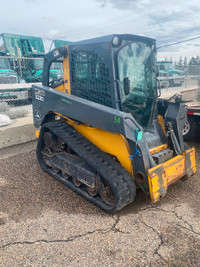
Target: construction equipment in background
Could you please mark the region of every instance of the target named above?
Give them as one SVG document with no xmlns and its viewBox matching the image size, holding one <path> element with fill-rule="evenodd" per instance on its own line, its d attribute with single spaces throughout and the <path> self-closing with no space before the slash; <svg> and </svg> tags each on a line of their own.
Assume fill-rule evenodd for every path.
<svg viewBox="0 0 200 267">
<path fill-rule="evenodd" d="M 17 73 L 13 70 L 11 68 L 9 60 L 5 52 L 0 52 L 0 84 L 15 83 L 16 83 L 20 82 L 20 78 Z"/>
<path fill-rule="evenodd" d="M 33 57 L 34 55 L 38 57 L 39 56 L 43 56 L 44 58 L 45 52 L 43 42 L 41 38 L 40 37 L 36 37 L 23 35 L 12 34 L 6 33 L 2 33 L 1 36 L 2 36 L 4 45 L 3 48 L 10 56 L 15 57 Z"/>
<path fill-rule="evenodd" d="M 28 101 L 31 97 L 30 91 L 30 87 L 28 88 L 23 78 L 19 76 L 17 72 L 12 69 L 11 66 L 9 59 L 5 52 L 0 52 L 0 102 L 3 102 L 14 103 L 18 101 Z"/>
<path fill-rule="evenodd" d="M 70 44 L 52 51 L 45 56 L 42 85 L 33 85 L 32 89 L 33 95 L 33 113 L 35 126 L 41 129 L 36 132 L 38 138 L 37 151 L 38 161 L 42 169 L 91 202 L 108 212 L 114 212 L 133 202 L 136 194 L 136 186 L 140 187 L 152 202 L 156 202 L 166 194 L 168 186 L 185 175 L 189 177 L 196 172 L 195 153 L 194 148 L 187 149 L 183 141 L 182 133 L 183 127 L 187 119 L 187 108 L 178 97 L 170 101 L 159 99 L 156 83 L 156 40 L 144 37 L 126 34 L 122 35 L 111 35 Z M 55 80 L 50 80 L 49 70 L 52 63 L 58 61 L 63 61 L 64 74 L 63 79 Z"/>
<path fill-rule="evenodd" d="M 175 68 L 175 67 L 172 61 L 157 61 L 157 65 L 159 74 L 159 78 L 161 86 L 168 87 L 168 86 L 172 87 L 177 86 L 181 86 L 184 82 L 185 78 L 184 77 L 184 71 Z"/>
<path fill-rule="evenodd" d="M 3 45 L 0 49 L 12 57 L 11 64 L 12 68 L 21 76 L 24 78 L 27 83 L 42 82 L 43 64 L 44 57 L 45 55 L 45 51 L 42 39 L 43 38 L 30 36 L 5 33 L 4 33 L 1 36 L 3 40 Z M 53 64 L 51 70 L 50 75 L 52 79 L 59 78 L 62 74 L 62 69 L 60 69 L 60 65 Z"/>
<path fill-rule="evenodd" d="M 69 41 L 54 39 L 56 40 L 53 40 L 50 46 L 49 52 L 50 51 L 54 49 L 62 47 L 71 43 L 73 43 Z"/>
</svg>

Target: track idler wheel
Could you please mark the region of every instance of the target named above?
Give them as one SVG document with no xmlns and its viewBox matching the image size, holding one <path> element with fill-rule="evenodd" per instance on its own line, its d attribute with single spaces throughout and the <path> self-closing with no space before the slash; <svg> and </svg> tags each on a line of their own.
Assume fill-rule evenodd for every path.
<svg viewBox="0 0 200 267">
<path fill-rule="evenodd" d="M 44 142 L 47 148 L 50 148 L 54 150 L 52 151 L 58 152 L 63 150 L 63 143 L 61 138 L 59 138 L 51 132 L 49 131 L 48 131 L 44 133 Z"/>
<path fill-rule="evenodd" d="M 55 145 L 57 141 L 57 137 L 52 133 L 48 131 L 46 133 L 45 131 L 43 138 L 44 138 L 44 142 L 47 148 L 51 148 Z"/>
<path fill-rule="evenodd" d="M 108 183 L 101 178 L 99 178 L 98 181 L 98 191 L 100 196 L 103 201 L 104 202 L 109 205 L 114 205 L 115 201 L 115 197 L 113 192 L 112 189 Z"/>
</svg>

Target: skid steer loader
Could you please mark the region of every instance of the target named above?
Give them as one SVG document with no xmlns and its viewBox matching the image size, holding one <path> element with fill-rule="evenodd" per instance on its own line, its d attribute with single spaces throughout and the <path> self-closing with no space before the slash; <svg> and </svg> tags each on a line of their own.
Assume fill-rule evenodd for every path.
<svg viewBox="0 0 200 267">
<path fill-rule="evenodd" d="M 42 85 L 33 85 L 32 91 L 33 95 L 33 108 L 34 124 L 39 130 L 35 132 L 38 138 L 37 153 L 37 159 L 42 169 L 91 202 L 108 212 L 113 213 L 134 201 L 136 193 L 136 187 L 140 187 L 154 203 L 166 194 L 168 186 L 182 177 L 194 175 L 196 169 L 194 148 L 187 149 L 183 141 L 182 130 L 186 120 L 187 107 L 182 103 L 178 97 L 170 101 L 158 99 L 158 95 L 156 75 L 156 40 L 144 37 L 126 34 L 122 35 L 111 35 L 73 43 L 52 51 L 46 55 L 43 68 L 43 80 Z M 50 67 L 53 62 L 59 62 L 63 64 L 63 78 L 55 80 L 50 79 Z"/>
</svg>

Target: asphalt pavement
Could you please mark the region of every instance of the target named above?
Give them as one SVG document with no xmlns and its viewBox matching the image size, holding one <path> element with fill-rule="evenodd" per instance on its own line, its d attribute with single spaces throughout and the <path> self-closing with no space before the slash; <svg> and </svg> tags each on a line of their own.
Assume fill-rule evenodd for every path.
<svg viewBox="0 0 200 267">
<path fill-rule="evenodd" d="M 114 215 L 107 214 L 72 191 L 39 168 L 35 154 L 35 142 L 0 150 L 0 266 L 103 266 L 199 266 L 200 262 L 200 173 L 199 165 L 200 159 L 200 144 L 196 144 L 197 174 L 185 181 L 179 181 L 169 187 L 168 194 L 158 203 L 153 205 L 145 197 L 141 191 L 137 192 L 136 201 Z"/>
</svg>

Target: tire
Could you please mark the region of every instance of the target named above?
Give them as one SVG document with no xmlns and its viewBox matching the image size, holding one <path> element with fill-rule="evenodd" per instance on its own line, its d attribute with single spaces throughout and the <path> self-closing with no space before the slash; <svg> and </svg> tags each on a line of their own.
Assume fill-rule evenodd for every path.
<svg viewBox="0 0 200 267">
<path fill-rule="evenodd" d="M 184 126 L 183 133 L 183 137 L 184 141 L 193 141 L 197 139 L 198 135 L 198 134 L 200 131 L 199 119 L 192 115 L 193 116 L 188 116 L 188 120 Z"/>
</svg>

